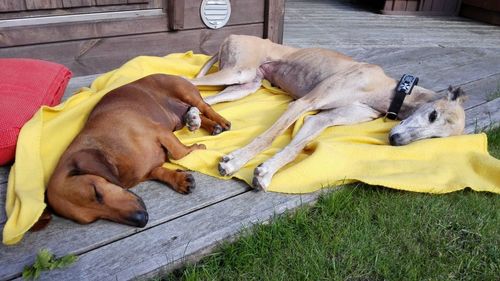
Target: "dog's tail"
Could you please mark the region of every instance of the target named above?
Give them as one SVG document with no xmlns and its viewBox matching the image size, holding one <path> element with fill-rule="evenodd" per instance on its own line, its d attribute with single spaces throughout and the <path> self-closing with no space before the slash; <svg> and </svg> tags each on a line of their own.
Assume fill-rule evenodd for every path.
<svg viewBox="0 0 500 281">
<path fill-rule="evenodd" d="M 214 55 L 213 54 L 212 58 L 207 61 L 203 66 L 199 72 L 196 76 L 196 78 L 202 77 L 206 75 L 206 74 L 213 65 L 218 61 L 219 55 L 218 53 Z"/>
</svg>

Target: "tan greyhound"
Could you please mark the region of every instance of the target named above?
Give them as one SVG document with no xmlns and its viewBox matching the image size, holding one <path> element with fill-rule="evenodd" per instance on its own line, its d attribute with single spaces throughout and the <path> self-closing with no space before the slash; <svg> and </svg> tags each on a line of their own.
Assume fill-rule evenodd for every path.
<svg viewBox="0 0 500 281">
<path fill-rule="evenodd" d="M 220 175 L 231 175 L 268 146 L 304 113 L 315 110 L 320 110 L 317 114 L 307 118 L 298 133 L 286 147 L 255 169 L 253 183 L 255 189 L 267 190 L 273 175 L 282 167 L 296 158 L 302 149 L 326 128 L 332 126 L 354 124 L 372 120 L 386 115 L 391 102 L 396 96 L 397 81 L 387 76 L 380 66 L 356 61 L 340 53 L 324 49 L 312 48 L 300 49 L 277 44 L 256 37 L 239 35 L 230 35 L 222 44 L 218 53 L 204 65 L 197 77 L 190 81 L 196 85 L 229 85 L 221 93 L 204 99 L 209 105 L 238 99 L 256 91 L 264 78 L 282 89 L 295 99 L 281 117 L 267 130 L 244 147 L 223 156 L 219 164 Z M 392 129 L 389 135 L 389 140 L 392 145 L 404 145 L 420 139 L 435 137 L 443 137 L 462 134 L 464 127 L 463 91 L 459 88 L 454 89 L 450 86 L 447 98 L 439 99 L 435 92 L 415 85 L 413 91 L 404 100 L 397 117 L 403 121 Z M 218 59 L 220 71 L 206 75 L 209 69 Z"/>
</svg>

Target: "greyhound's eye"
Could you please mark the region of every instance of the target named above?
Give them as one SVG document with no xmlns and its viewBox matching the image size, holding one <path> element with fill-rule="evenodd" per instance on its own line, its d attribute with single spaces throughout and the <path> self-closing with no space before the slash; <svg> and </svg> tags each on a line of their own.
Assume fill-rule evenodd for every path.
<svg viewBox="0 0 500 281">
<path fill-rule="evenodd" d="M 98 203 L 103 204 L 104 200 L 103 202 L 103 197 L 101 193 L 99 192 L 98 191 L 95 185 L 92 185 L 94 190 L 96 201 L 97 199 Z"/>
<path fill-rule="evenodd" d="M 437 112 L 438 111 L 434 110 L 429 114 L 429 122 L 432 123 L 436 120 L 437 116 Z"/>
</svg>

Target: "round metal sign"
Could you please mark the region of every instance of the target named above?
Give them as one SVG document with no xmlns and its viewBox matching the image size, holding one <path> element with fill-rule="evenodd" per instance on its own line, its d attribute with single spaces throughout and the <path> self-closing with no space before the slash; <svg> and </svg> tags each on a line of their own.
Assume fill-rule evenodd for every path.
<svg viewBox="0 0 500 281">
<path fill-rule="evenodd" d="M 217 29 L 222 27 L 226 25 L 230 17 L 231 11 L 231 6 L 229 0 L 203 0 L 200 9 L 200 13 L 202 20 L 206 26 L 212 29 Z"/>
</svg>

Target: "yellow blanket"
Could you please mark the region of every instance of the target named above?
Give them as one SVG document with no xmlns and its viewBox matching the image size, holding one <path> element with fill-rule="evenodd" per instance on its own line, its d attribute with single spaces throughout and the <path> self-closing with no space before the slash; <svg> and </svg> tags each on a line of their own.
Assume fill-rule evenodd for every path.
<svg viewBox="0 0 500 281">
<path fill-rule="evenodd" d="M 416 192 L 445 193 L 462 189 L 468 186 L 475 190 L 500 193 L 500 161 L 490 156 L 487 151 L 487 138 L 482 134 L 420 141 L 403 147 L 392 147 L 387 144 L 387 133 L 396 122 L 374 121 L 351 126 L 329 128 L 303 151 L 295 161 L 286 166 L 275 175 L 269 191 L 292 193 L 312 192 L 321 188 L 356 181 Z M 90 88 L 85 88 L 64 103 L 52 108 L 44 107 L 22 128 L 17 145 L 16 160 L 9 177 L 6 207 L 8 219 L 3 232 L 3 244 L 14 244 L 20 241 L 25 233 L 37 220 L 44 208 L 44 188 L 61 154 L 82 127 L 90 111 L 103 95 L 115 88 L 153 73 L 165 73 L 193 77 L 209 57 L 202 55 L 194 55 L 190 52 L 184 54 L 173 54 L 166 57 L 137 57 L 118 69 L 105 74 L 95 80 Z M 243 99 L 214 106 L 215 110 L 232 122 L 232 129 L 217 136 L 211 136 L 201 130 L 193 133 L 183 129 L 176 134 L 185 144 L 204 143 L 208 150 L 199 150 L 174 163 L 165 163 L 169 167 L 177 165 L 217 177 L 217 163 L 221 156 L 243 146 L 270 126 L 285 110 L 291 99 L 266 83 L 265 88 Z M 253 168 L 268 158 L 288 143 L 302 123 L 302 118 L 274 142 L 272 146 L 256 157 L 234 176 L 251 184 Z M 217 93 L 217 87 L 201 91 L 205 96 Z"/>
</svg>

